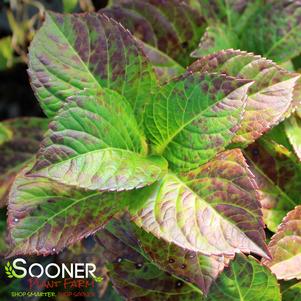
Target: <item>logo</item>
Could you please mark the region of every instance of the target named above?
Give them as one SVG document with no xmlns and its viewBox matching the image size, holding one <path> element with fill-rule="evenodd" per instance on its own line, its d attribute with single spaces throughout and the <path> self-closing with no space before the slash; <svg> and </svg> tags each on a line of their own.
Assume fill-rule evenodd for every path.
<svg viewBox="0 0 301 301">
<path fill-rule="evenodd" d="M 28 262 L 22 258 L 17 258 L 12 261 L 8 261 L 4 266 L 6 277 L 20 279 L 27 277 L 26 281 L 28 286 L 28 290 L 20 291 L 12 291 L 10 295 L 14 298 L 20 297 L 20 298 L 37 296 L 36 297 L 54 298 L 58 294 L 68 297 L 96 297 L 96 293 L 89 289 L 95 287 L 96 283 L 102 283 L 104 279 L 102 276 L 95 276 L 96 267 L 94 263 L 83 263 L 79 262 L 75 263 L 62 264 L 52 263 L 44 264 Z"/>
<path fill-rule="evenodd" d="M 5 272 L 8 278 L 15 278 L 20 279 L 25 277 L 22 274 L 21 276 L 15 273 L 15 271 L 11 265 L 9 261 L 8 261 L 5 267 Z"/>
<path fill-rule="evenodd" d="M 40 278 L 46 275 L 48 279 L 61 278 L 85 279 L 92 278 L 96 282 L 100 283 L 104 278 L 100 276 L 98 277 L 93 273 L 96 271 L 96 267 L 94 263 L 76 263 L 64 264 L 48 263 L 47 265 L 43 265 L 39 263 L 33 263 L 28 265 L 26 260 L 22 258 L 17 258 L 11 263 L 8 261 L 5 266 L 5 272 L 8 278 L 15 278 L 20 279 L 24 278 L 28 276 L 32 278 Z"/>
</svg>

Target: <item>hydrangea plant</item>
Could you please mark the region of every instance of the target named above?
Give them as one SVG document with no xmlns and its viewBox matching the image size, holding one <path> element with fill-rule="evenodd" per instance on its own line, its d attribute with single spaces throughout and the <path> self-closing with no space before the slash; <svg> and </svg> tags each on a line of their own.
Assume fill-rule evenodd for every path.
<svg viewBox="0 0 301 301">
<path fill-rule="evenodd" d="M 168 300 L 172 301 L 205 300 L 288 301 L 301 299 L 301 217 L 300 114 L 301 86 L 300 73 L 286 70 L 282 63 L 299 55 L 301 42 L 301 1 L 208 1 L 118 0 L 99 12 L 73 15 L 48 12 L 44 22 L 30 46 L 28 71 L 33 89 L 47 119 L 24 119 L 4 122 L 0 124 L 1 182 L 0 194 L 3 204 L 8 204 L 8 227 L 11 244 L 9 255 L 48 255 L 58 253 L 93 233 L 100 250 L 99 256 L 104 257 L 111 281 L 117 292 L 127 300 Z"/>
</svg>

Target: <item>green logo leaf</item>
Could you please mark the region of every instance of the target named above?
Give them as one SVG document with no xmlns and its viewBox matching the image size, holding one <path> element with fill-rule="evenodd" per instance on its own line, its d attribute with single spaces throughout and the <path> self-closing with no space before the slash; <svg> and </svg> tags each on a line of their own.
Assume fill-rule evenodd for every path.
<svg viewBox="0 0 301 301">
<path fill-rule="evenodd" d="M 15 272 L 9 261 L 8 261 L 5 267 L 5 272 L 8 278 L 15 278 L 20 279 L 25 277 L 23 276 L 24 275 L 20 276 L 17 274 Z"/>
<path fill-rule="evenodd" d="M 94 279 L 94 281 L 98 283 L 102 283 L 104 278 L 101 276 L 97 276 L 99 277 L 96 276 L 92 278 Z"/>
</svg>

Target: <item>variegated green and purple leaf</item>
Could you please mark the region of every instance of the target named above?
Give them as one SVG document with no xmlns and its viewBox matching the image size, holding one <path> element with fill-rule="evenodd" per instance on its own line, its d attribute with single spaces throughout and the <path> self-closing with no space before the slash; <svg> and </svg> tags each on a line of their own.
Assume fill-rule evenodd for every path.
<svg viewBox="0 0 301 301">
<path fill-rule="evenodd" d="M 252 252 L 264 257 L 270 256 L 265 243 L 264 226 L 259 202 L 257 198 L 256 185 L 241 152 L 237 149 L 221 153 L 214 159 L 195 170 L 177 175 L 170 173 L 164 176 L 162 180 L 144 190 L 138 191 L 135 200 L 130 205 L 130 211 L 136 224 L 160 239 L 176 244 L 184 249 L 209 255 L 233 255 L 239 251 L 247 253 Z"/>
<path fill-rule="evenodd" d="M 285 118 L 289 116 L 296 107 L 300 104 L 301 98 L 301 82 L 299 74 L 289 72 L 281 68 L 272 62 L 261 57 L 250 53 L 230 49 L 218 52 L 199 59 L 188 68 L 188 72 L 215 72 L 222 73 L 239 78 L 254 80 L 254 84 L 249 88 L 246 109 L 240 128 L 232 141 L 234 144 L 246 146 L 247 144 L 251 143 L 272 127 L 276 125 Z"/>
<path fill-rule="evenodd" d="M 173 243 L 169 243 L 152 235 L 137 227 L 133 227 L 140 246 L 145 253 L 160 269 L 165 271 L 197 286 L 204 294 L 208 294 L 211 285 L 226 266 L 228 266 L 230 261 L 235 256 L 207 256 L 200 253 L 194 252 L 181 248 Z M 125 233 L 128 232 L 123 221 L 122 226 Z"/>
<path fill-rule="evenodd" d="M 153 47 L 139 40 L 137 40 L 137 42 L 151 63 L 155 72 L 160 83 L 164 83 L 183 74 L 185 72 L 185 68 L 184 68 L 176 62 L 170 57 L 165 54 L 156 48 Z"/>
<path fill-rule="evenodd" d="M 213 285 L 206 300 L 211 301 L 253 301 L 257 300 L 268 301 L 281 301 L 280 289 L 276 278 L 269 269 L 263 266 L 255 259 L 249 256 L 248 258 L 242 255 L 236 255 L 236 258 L 230 263 L 230 267 L 225 269 L 224 271 Z"/>
<path fill-rule="evenodd" d="M 205 74 L 195 73 L 174 80 L 163 86 L 154 97 L 151 103 L 147 106 L 145 116 L 145 126 L 147 138 L 151 141 L 153 153 L 161 154 L 168 160 L 170 168 L 177 171 L 194 169 L 205 163 L 215 156 L 220 151 L 224 150 L 231 141 L 240 124 L 246 100 L 246 94 L 249 87 L 252 83 L 248 80 L 241 79 L 237 79 L 223 75 L 203 73 Z"/>
<path fill-rule="evenodd" d="M 50 124 L 48 131 L 37 157 L 37 162 L 29 174 L 33 176 L 39 176 L 46 177 L 64 184 L 94 190 L 129 190 L 151 184 L 160 178 L 167 168 L 167 163 L 163 157 L 147 157 L 147 147 L 144 136 L 140 131 L 133 112 L 130 106 L 122 96 L 112 90 L 102 89 L 95 95 L 88 90 L 81 92 L 66 103 L 63 108 Z"/>
<path fill-rule="evenodd" d="M 133 10 L 121 7 L 115 6 L 114 7 L 102 9 L 100 12 L 116 20 L 125 26 L 134 36 L 137 43 L 140 47 L 153 67 L 159 81 L 161 82 L 165 82 L 171 79 L 184 73 L 186 69 L 183 67 L 169 56 L 157 48 L 157 39 L 150 23 L 141 15 Z"/>
<path fill-rule="evenodd" d="M 121 193 L 107 192 L 99 192 L 76 189 L 49 180 L 44 178 L 33 178 L 25 176 L 26 170 L 24 170 L 17 177 L 12 187 L 9 195 L 8 216 L 8 224 L 12 247 L 10 251 L 10 256 L 20 255 L 18 254 L 29 255 L 35 254 L 40 255 L 47 255 L 59 252 L 66 247 L 84 238 L 102 228 L 114 215 L 125 207 L 127 203 L 127 196 L 126 192 Z"/>
<path fill-rule="evenodd" d="M 287 212 L 291 210 L 300 203 L 301 177 L 301 164 L 296 156 L 284 146 L 274 141 L 269 133 L 268 133 L 256 142 L 252 144 L 245 150 L 245 154 L 248 159 L 251 170 L 255 176 L 256 182 L 259 188 L 260 198 L 265 223 L 270 230 L 275 232 L 278 226 Z M 278 128 L 276 134 L 279 138 L 279 131 L 282 128 Z"/>
<path fill-rule="evenodd" d="M 109 88 L 115 90 L 127 99 L 139 117 L 148 98 L 153 85 L 156 85 L 155 75 L 150 64 L 129 32 L 116 22 L 104 15 L 99 13 L 64 15 L 48 12 L 44 24 L 35 36 L 29 51 L 29 73 L 34 91 L 46 115 L 53 118 L 69 97 L 84 89 L 94 90 L 104 88 Z"/>
<path fill-rule="evenodd" d="M 37 118 L 20 118 L 18 119 L 13 119 L 5 121 L 0 124 L 0 156 L 1 160 L 0 165 L 0 206 L 4 205 L 9 188 L 13 181 L 15 176 L 35 155 L 38 150 L 40 143 L 47 128 L 48 123 L 47 119 Z"/>
<path fill-rule="evenodd" d="M 247 50 L 264 56 L 280 63 L 285 62 L 299 55 L 300 54 L 301 40 L 301 1 L 297 0 L 293 1 L 287 0 L 280 1 L 268 0 L 266 5 L 262 5 L 255 15 L 251 18 L 247 28 L 243 35 L 241 35 L 241 49 Z"/>
<path fill-rule="evenodd" d="M 147 0 L 143 1 L 135 0 L 119 0 L 114 2 L 113 6 L 102 11 L 115 19 L 129 29 L 133 35 L 170 56 L 183 66 L 187 66 L 191 61 L 189 54 L 195 47 L 205 31 L 206 23 L 200 13 L 182 1 L 174 0 L 167 1 L 157 0 Z"/>
<path fill-rule="evenodd" d="M 149 259 L 145 255 L 138 242 L 137 238 L 129 227 L 124 232 L 124 227 L 122 223 L 113 220 L 104 230 L 98 232 L 95 237 L 103 248 L 103 254 L 107 260 L 110 278 L 115 288 L 123 296 L 128 300 L 141 301 L 187 301 L 201 299 L 201 291 L 195 287 L 188 284 L 184 281 L 166 272 L 161 270 Z"/>
<path fill-rule="evenodd" d="M 278 228 L 276 234 L 272 238 L 269 244 L 269 248 L 273 257 L 272 256 L 272 260 L 264 260 L 263 263 L 270 267 L 273 273 L 280 279 L 288 280 L 296 278 L 297 279 L 301 279 L 301 206 L 297 206 L 294 210 L 290 211 L 281 224 Z"/>
</svg>

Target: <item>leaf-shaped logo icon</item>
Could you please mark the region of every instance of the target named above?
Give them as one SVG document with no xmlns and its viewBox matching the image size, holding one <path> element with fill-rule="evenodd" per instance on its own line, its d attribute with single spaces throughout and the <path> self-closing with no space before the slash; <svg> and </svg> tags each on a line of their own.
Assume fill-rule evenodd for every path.
<svg viewBox="0 0 301 301">
<path fill-rule="evenodd" d="M 8 261 L 5 267 L 5 271 L 8 277 L 8 278 L 12 278 L 14 277 L 12 273 L 13 268 L 12 267 L 9 261 Z"/>
<path fill-rule="evenodd" d="M 8 278 L 17 278 L 19 279 L 24 277 L 23 275 L 21 276 L 17 275 L 14 270 L 9 261 L 8 261 L 5 267 L 5 272 Z"/>
</svg>

